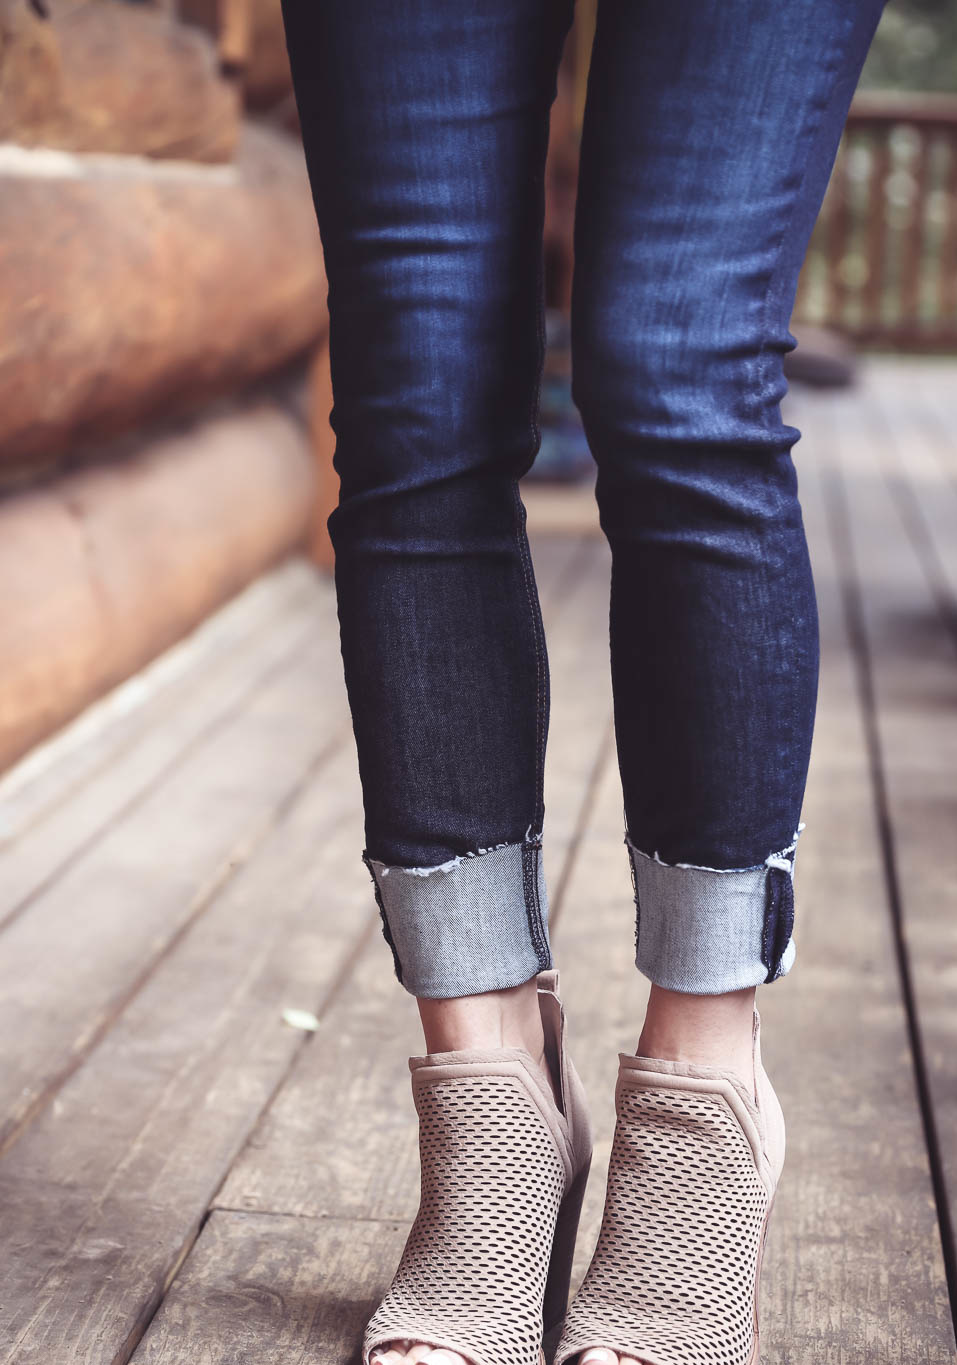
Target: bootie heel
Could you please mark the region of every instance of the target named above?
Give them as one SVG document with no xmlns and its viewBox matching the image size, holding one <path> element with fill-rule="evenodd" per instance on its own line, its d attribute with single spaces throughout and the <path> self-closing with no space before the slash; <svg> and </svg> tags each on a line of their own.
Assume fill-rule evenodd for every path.
<svg viewBox="0 0 957 1365">
<path fill-rule="evenodd" d="M 560 1206 L 554 1236 L 543 1305 L 543 1331 L 547 1334 L 561 1321 L 567 1310 L 570 1282 L 579 1222 L 591 1161 L 590 1155 L 585 1165 L 573 1181 Z"/>
<path fill-rule="evenodd" d="M 758 1365 L 758 1299 L 761 1265 L 771 1208 L 784 1160 L 784 1122 L 780 1107 L 761 1062 L 758 1012 L 754 1012 L 753 1051 L 757 1100 L 732 1073 L 717 1068 L 621 1054 L 616 1096 L 617 1120 L 600 1235 L 588 1271 L 568 1312 L 555 1357 L 555 1365 L 564 1365 L 595 1346 L 654 1365 Z"/>
<path fill-rule="evenodd" d="M 462 1050 L 409 1058 L 413 1095 L 419 1121 L 421 1188 L 419 1208 L 389 1290 L 364 1330 L 362 1365 L 376 1349 L 397 1341 L 423 1342 L 457 1352 L 474 1365 L 540 1365 L 542 1334 L 559 1321 L 566 1308 L 574 1244 L 591 1155 L 591 1133 L 580 1080 L 566 1052 L 564 1011 L 558 996 L 558 973 L 551 969 L 537 977 L 547 1057 L 557 1085 L 558 1103 L 535 1060 L 524 1049 Z"/>
</svg>

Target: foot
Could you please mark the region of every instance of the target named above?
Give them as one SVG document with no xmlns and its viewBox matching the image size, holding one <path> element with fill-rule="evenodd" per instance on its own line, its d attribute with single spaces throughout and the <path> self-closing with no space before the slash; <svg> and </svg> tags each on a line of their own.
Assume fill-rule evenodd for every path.
<svg viewBox="0 0 957 1365">
<path fill-rule="evenodd" d="M 557 1104 L 556 1080 L 546 1057 L 543 1025 L 538 1000 L 537 977 L 512 989 L 447 1000 L 421 999 L 417 1001 L 425 1037 L 426 1051 L 431 1053 L 472 1049 L 523 1048 L 535 1060 Z M 377 1348 L 370 1356 L 371 1365 L 473 1365 L 470 1361 L 457 1353 L 426 1343 L 406 1339 L 388 1343 Z"/>
<path fill-rule="evenodd" d="M 669 991 L 653 985 L 636 1053 L 640 1057 L 686 1062 L 717 1067 L 733 1072 L 751 1096 L 755 1096 L 753 1049 L 754 989 L 716 996 L 695 996 Z M 578 1357 L 578 1365 L 645 1365 L 642 1361 L 605 1348 L 589 1348 Z"/>
</svg>

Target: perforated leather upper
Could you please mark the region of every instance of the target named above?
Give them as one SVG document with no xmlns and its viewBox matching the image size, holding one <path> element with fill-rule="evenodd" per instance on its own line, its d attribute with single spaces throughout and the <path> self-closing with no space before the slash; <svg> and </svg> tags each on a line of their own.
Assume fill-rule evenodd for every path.
<svg viewBox="0 0 957 1365">
<path fill-rule="evenodd" d="M 768 1177 L 761 1172 L 754 1148 L 757 1130 L 721 1089 L 677 1088 L 670 1077 L 634 1070 L 634 1058 L 629 1069 L 623 1064 L 616 1097 L 617 1119 L 602 1226 L 591 1264 L 567 1315 L 554 1365 L 561 1365 L 589 1347 L 600 1346 L 659 1365 L 750 1365 L 755 1348 L 755 1282 L 762 1233 L 771 1198 Z"/>
<path fill-rule="evenodd" d="M 420 1122 L 421 1194 L 420 1207 L 390 1289 L 368 1325 L 364 1344 L 366 1352 L 383 1341 L 408 1338 L 456 1349 L 477 1365 L 538 1365 L 542 1331 L 541 1312 L 553 1233 L 565 1185 L 564 1165 L 542 1113 L 519 1078 L 512 1076 L 476 1076 L 418 1085 L 415 1099 Z"/>
</svg>

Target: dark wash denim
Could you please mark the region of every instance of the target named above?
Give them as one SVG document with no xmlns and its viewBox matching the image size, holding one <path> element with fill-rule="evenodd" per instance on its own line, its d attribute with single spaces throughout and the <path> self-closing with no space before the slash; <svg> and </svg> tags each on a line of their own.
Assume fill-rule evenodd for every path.
<svg viewBox="0 0 957 1365">
<path fill-rule="evenodd" d="M 572 307 L 573 391 L 596 463 L 600 521 L 611 547 L 610 652 L 625 831 L 637 903 L 637 965 L 660 984 L 699 993 L 732 989 L 782 976 L 793 960 L 793 869 L 819 680 L 817 611 L 791 449 L 801 433 L 782 422 L 783 367 L 797 277 L 883 0 L 600 0 L 581 145 Z M 541 852 L 549 694 L 547 653 L 518 483 L 539 450 L 538 404 L 544 352 L 542 238 L 548 117 L 573 4 L 558 0 L 283 0 L 287 38 L 328 279 L 339 504 L 330 517 L 343 658 L 365 804 L 365 851 L 399 980 L 418 995 L 452 996 L 512 985 L 551 964 Z"/>
</svg>

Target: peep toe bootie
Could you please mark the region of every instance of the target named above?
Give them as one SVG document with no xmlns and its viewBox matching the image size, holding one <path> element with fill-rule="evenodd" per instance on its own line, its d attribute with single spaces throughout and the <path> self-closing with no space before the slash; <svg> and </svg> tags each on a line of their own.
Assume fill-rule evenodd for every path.
<svg viewBox="0 0 957 1365">
<path fill-rule="evenodd" d="M 553 968 L 537 977 L 547 1056 L 558 1087 L 558 1103 L 534 1059 L 522 1048 L 453 1051 L 409 1058 L 414 1101 L 418 1115 L 421 1188 L 419 1208 L 389 1290 L 365 1328 L 362 1365 L 370 1365 L 370 1354 L 392 1341 L 422 1342 L 457 1352 L 474 1365 L 540 1365 L 542 1335 L 560 1320 L 567 1303 L 572 1256 L 591 1155 L 591 1134 L 582 1085 L 566 1050 L 564 1011 L 557 993 L 559 975 Z"/>
<path fill-rule="evenodd" d="M 601 1230 L 590 1266 L 567 1314 L 554 1365 L 563 1365 L 591 1347 L 601 1347 L 650 1365 L 756 1365 L 759 1355 L 757 1304 L 762 1255 L 773 1199 L 784 1161 L 784 1119 L 760 1057 L 760 1019 L 755 1011 L 752 1037 L 757 1099 L 732 1073 L 718 1068 L 621 1054 L 616 1092 L 617 1116 Z"/>
</svg>

